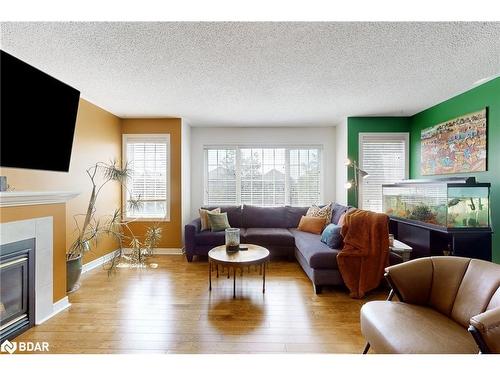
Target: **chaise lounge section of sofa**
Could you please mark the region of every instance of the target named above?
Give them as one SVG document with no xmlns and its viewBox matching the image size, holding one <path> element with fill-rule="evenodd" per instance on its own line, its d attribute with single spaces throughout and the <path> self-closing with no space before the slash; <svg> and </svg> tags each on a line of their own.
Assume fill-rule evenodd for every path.
<svg viewBox="0 0 500 375">
<path fill-rule="evenodd" d="M 260 245 L 268 248 L 272 256 L 287 257 L 291 259 L 295 257 L 314 285 L 316 293 L 320 293 L 323 286 L 330 285 L 342 285 L 343 281 L 337 266 L 336 256 L 340 249 L 331 249 L 320 240 L 321 236 L 316 234 L 302 232 L 296 229 L 302 216 L 306 214 L 308 207 L 294 207 L 290 206 L 274 207 L 262 207 L 247 205 L 241 206 L 220 206 L 222 212 L 226 212 L 230 226 L 242 229 L 240 233 L 242 243 L 250 243 Z M 188 262 L 192 261 L 195 256 L 206 256 L 213 247 L 223 245 L 225 241 L 225 232 L 201 231 L 201 222 L 199 218 L 185 226 L 185 251 Z M 337 224 L 340 217 L 350 207 L 334 203 L 331 223 Z M 210 210 L 217 207 L 202 207 Z"/>
</svg>

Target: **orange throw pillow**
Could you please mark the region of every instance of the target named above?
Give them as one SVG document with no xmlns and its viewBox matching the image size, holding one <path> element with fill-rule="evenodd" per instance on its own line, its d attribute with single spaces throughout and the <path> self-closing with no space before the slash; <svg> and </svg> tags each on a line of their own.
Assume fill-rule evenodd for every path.
<svg viewBox="0 0 500 375">
<path fill-rule="evenodd" d="M 300 221 L 299 223 L 298 230 L 305 232 L 308 232 L 316 234 L 321 234 L 325 225 L 325 218 L 323 217 L 314 217 L 302 216 Z"/>
</svg>

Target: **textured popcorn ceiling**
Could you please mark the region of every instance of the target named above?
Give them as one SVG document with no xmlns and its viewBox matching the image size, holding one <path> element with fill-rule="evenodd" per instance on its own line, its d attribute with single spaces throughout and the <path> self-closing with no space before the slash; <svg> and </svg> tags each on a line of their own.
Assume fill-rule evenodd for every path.
<svg viewBox="0 0 500 375">
<path fill-rule="evenodd" d="M 348 116 L 375 115 L 406 115 L 414 113 L 471 88 L 477 80 L 500 73 L 500 23 L 136 23 L 1 23 L 1 47 L 6 51 L 79 89 L 83 97 L 121 117 L 155 117 L 172 116 L 185 118 L 194 126 L 216 125 L 221 126 L 335 125 Z"/>
</svg>

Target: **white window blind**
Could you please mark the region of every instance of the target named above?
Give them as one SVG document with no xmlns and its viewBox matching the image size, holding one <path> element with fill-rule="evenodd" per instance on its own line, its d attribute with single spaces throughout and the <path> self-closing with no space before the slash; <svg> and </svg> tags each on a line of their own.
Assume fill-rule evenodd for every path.
<svg viewBox="0 0 500 375">
<path fill-rule="evenodd" d="M 268 146 L 264 147 L 234 146 L 205 146 L 205 152 L 206 170 L 204 203 L 208 205 L 239 204 L 248 204 L 264 206 L 296 205 L 308 205 L 322 202 L 321 148 L 317 146 L 298 147 Z"/>
<path fill-rule="evenodd" d="M 124 196 L 125 200 L 125 218 L 132 218 L 164 220 L 169 220 L 169 170 L 170 138 L 168 134 L 153 134 L 149 135 L 135 134 L 133 135 L 124 135 L 124 152 L 123 159 L 130 169 L 130 176 L 126 183 L 126 187 Z M 136 206 L 131 204 L 131 200 L 136 200 L 139 199 L 140 203 Z"/>
<path fill-rule="evenodd" d="M 206 164 L 207 170 L 205 186 L 206 196 L 205 204 L 214 205 L 234 204 L 237 198 L 236 187 L 236 150 L 222 148 L 220 149 L 214 149 L 206 150 Z"/>
<path fill-rule="evenodd" d="M 241 148 L 240 153 L 241 195 L 241 203 L 248 204 L 266 206 L 277 206 L 285 204 L 285 183 L 286 179 L 285 156 L 285 148 L 279 148 L 275 149 L 269 148 Z"/>
<path fill-rule="evenodd" d="M 321 176 L 320 153 L 320 149 L 290 149 L 290 204 L 296 206 L 304 206 L 320 202 L 321 198 Z"/>
<path fill-rule="evenodd" d="M 408 133 L 359 133 L 359 148 L 360 168 L 367 172 L 368 176 L 360 179 L 360 200 L 361 208 L 377 212 L 382 212 L 382 185 L 387 184 L 394 183 L 408 178 L 408 168 L 409 164 L 408 153 Z"/>
</svg>

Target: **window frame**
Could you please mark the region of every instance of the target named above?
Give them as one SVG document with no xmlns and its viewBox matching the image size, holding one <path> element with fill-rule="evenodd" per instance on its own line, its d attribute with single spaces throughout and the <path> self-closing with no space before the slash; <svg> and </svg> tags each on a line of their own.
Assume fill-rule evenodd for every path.
<svg viewBox="0 0 500 375">
<path fill-rule="evenodd" d="M 409 146 L 409 132 L 359 132 L 358 135 L 358 158 L 359 168 L 364 170 L 363 161 L 364 161 L 363 148 L 363 144 L 364 140 L 368 138 L 384 140 L 403 140 L 405 147 L 405 174 L 404 179 L 409 179 L 409 167 L 410 163 Z M 364 185 L 362 179 L 361 180 L 358 187 L 358 202 L 359 208 L 363 209 L 363 189 Z"/>
<path fill-rule="evenodd" d="M 207 189 L 208 183 L 208 150 L 221 149 L 236 151 L 235 161 L 236 165 L 236 203 L 233 205 L 243 205 L 241 198 L 241 167 L 240 162 L 241 156 L 240 149 L 254 148 L 257 149 L 277 149 L 281 148 L 285 149 L 285 206 L 301 207 L 303 206 L 295 206 L 290 203 L 290 150 L 295 149 L 317 149 L 319 152 L 319 160 L 320 166 L 319 170 L 320 176 L 320 202 L 317 204 L 324 204 L 325 166 L 324 160 L 325 154 L 323 144 L 278 144 L 234 143 L 227 143 L 225 144 L 207 144 L 203 145 L 203 169 L 204 173 L 203 180 L 203 205 L 208 206 L 208 193 Z M 274 206 L 265 206 L 269 208 Z"/>
<path fill-rule="evenodd" d="M 127 178 L 125 182 L 125 186 L 122 187 L 122 207 L 123 205 L 122 216 L 122 220 L 132 221 L 165 222 L 170 222 L 171 218 L 170 212 L 171 208 L 171 138 L 169 133 L 128 133 L 126 134 L 122 134 L 122 169 L 126 166 L 128 161 L 127 154 L 127 147 L 129 139 L 159 139 L 166 141 L 167 154 L 166 161 L 166 200 L 165 198 L 166 209 L 165 216 L 161 217 L 131 217 L 126 214 L 128 213 L 127 206 L 127 195 L 129 191 L 127 187 L 129 182 Z"/>
</svg>

